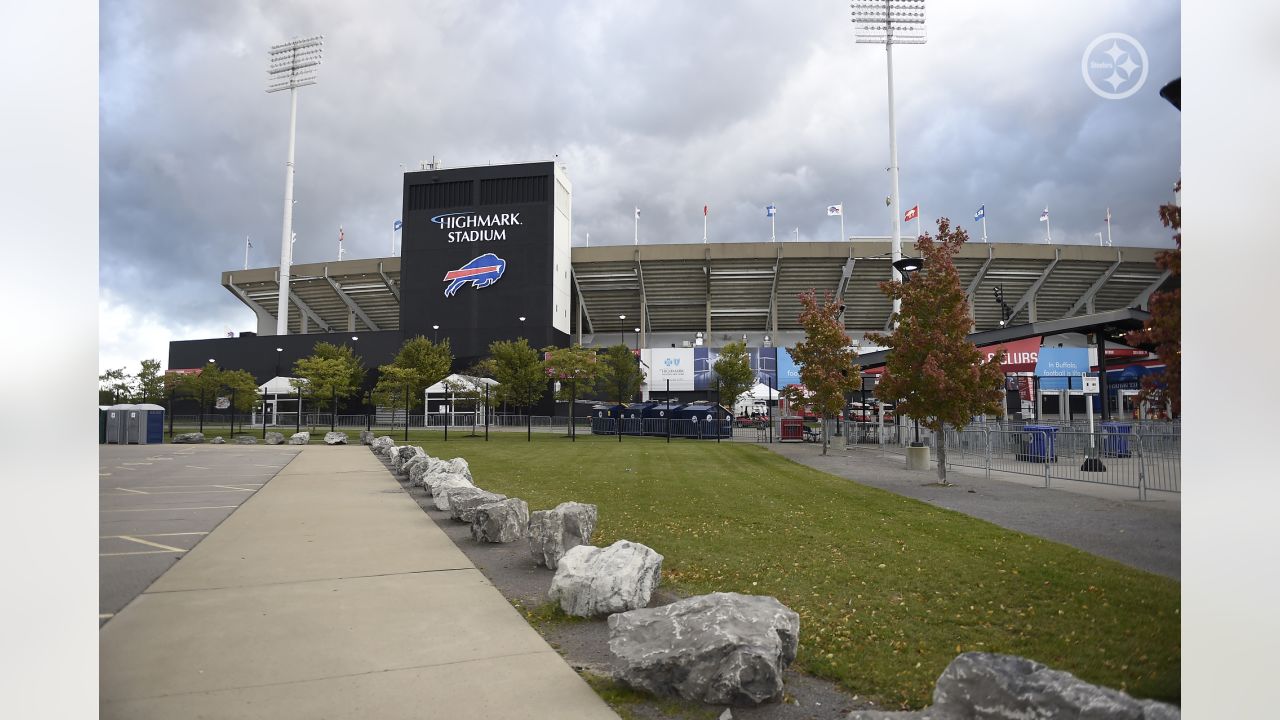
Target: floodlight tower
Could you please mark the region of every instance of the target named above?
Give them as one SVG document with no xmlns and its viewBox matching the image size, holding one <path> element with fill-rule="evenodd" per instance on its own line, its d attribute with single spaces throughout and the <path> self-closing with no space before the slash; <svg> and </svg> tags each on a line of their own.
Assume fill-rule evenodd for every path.
<svg viewBox="0 0 1280 720">
<path fill-rule="evenodd" d="M 925 0 L 852 0 L 851 5 L 856 43 L 885 44 L 887 62 L 890 163 L 892 230 L 891 255 L 895 265 L 901 258 L 901 214 L 899 190 L 899 173 L 894 104 L 892 45 L 897 44 L 922 44 L 926 43 L 925 20 Z M 896 298 L 893 302 L 893 314 L 899 314 L 901 301 Z M 891 274 L 892 279 L 901 280 L 901 274 L 895 267 Z"/>
<path fill-rule="evenodd" d="M 297 103 L 297 89 L 303 86 L 316 84 L 323 46 L 323 36 L 318 35 L 273 46 L 269 50 L 268 80 L 266 92 L 271 93 L 289 89 L 291 102 L 286 176 L 277 315 L 277 335 L 287 335 L 290 280 L 294 170 L 294 161 Z"/>
</svg>

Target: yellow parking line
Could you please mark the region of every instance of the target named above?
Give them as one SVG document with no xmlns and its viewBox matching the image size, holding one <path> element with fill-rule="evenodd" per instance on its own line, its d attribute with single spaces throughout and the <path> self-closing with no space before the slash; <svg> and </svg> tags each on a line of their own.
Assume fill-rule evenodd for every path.
<svg viewBox="0 0 1280 720">
<path fill-rule="evenodd" d="M 184 549 L 165 545 L 145 540 L 140 539 L 136 537 L 124 535 L 119 535 L 120 539 L 126 540 L 142 544 L 148 546 L 158 548 L 162 550 L 178 552 L 185 552 Z"/>
<path fill-rule="evenodd" d="M 130 512 L 153 511 L 171 511 L 192 510 L 215 509 L 227 509 L 239 507 L 238 505 L 231 505 L 227 506 L 209 506 L 189 507 L 167 508 L 140 508 L 118 509 L 103 509 L 99 512 Z"/>
</svg>

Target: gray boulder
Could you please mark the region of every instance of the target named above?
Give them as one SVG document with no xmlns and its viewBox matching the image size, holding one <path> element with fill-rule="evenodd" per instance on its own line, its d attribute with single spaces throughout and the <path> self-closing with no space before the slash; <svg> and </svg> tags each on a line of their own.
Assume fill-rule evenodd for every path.
<svg viewBox="0 0 1280 720">
<path fill-rule="evenodd" d="M 526 536 L 529 516 L 526 502 L 518 498 L 508 498 L 496 502 L 478 505 L 474 510 L 474 515 L 471 525 L 471 533 L 474 540 L 478 542 L 503 543 L 513 542 Z"/>
<path fill-rule="evenodd" d="M 225 444 L 226 442 L 222 436 L 216 436 L 211 442 L 211 444 Z"/>
<path fill-rule="evenodd" d="M 605 548 L 587 545 L 580 545 L 570 549 L 560 558 L 548 594 L 550 600 L 557 600 L 565 614 L 586 617 L 622 612 L 645 607 L 660 581 L 663 556 L 644 545 L 624 540 L 620 540 Z"/>
<path fill-rule="evenodd" d="M 794 659 L 798 648 L 799 615 L 772 597 L 729 593 L 714 593 L 680 600 L 669 605 L 614 614 L 608 618 L 609 644 L 615 678 L 631 686 L 658 695 L 672 695 L 698 702 L 747 706 L 779 701 L 783 694 L 783 672 Z"/>
<path fill-rule="evenodd" d="M 395 445 L 393 440 L 390 436 L 385 435 L 379 436 L 372 441 L 371 448 L 375 453 L 384 453 L 387 448 Z"/>
<path fill-rule="evenodd" d="M 427 494 L 434 497 L 440 496 L 445 487 L 474 486 L 473 482 L 464 476 L 451 474 L 440 472 L 426 474 L 423 479 L 423 486 L 426 490 Z M 446 510 L 449 508 L 445 507 L 438 509 Z"/>
<path fill-rule="evenodd" d="M 405 462 L 410 459 L 418 455 L 426 455 L 425 451 L 420 447 L 406 445 L 397 447 L 395 455 L 391 459 L 392 467 L 393 471 L 399 473 L 402 469 Z"/>
<path fill-rule="evenodd" d="M 348 435 L 344 432 L 329 432 L 324 435 L 323 442 L 327 445 L 345 445 L 348 441 Z"/>
<path fill-rule="evenodd" d="M 1056 718 L 1087 718 L 1091 720 L 1177 720 L 1181 710 L 1175 706 L 1150 700 L 1138 700 L 1120 691 L 1086 683 L 1067 672 L 1053 669 L 1035 661 L 1017 656 L 988 653 L 968 652 L 957 656 L 940 676 L 935 686 L 932 706 L 918 712 L 902 713 L 875 711 L 854 712 L 848 717 L 852 720 L 879 720 L 916 718 L 934 720 L 1050 720 Z"/>
<path fill-rule="evenodd" d="M 290 436 L 288 444 L 293 445 L 305 445 L 310 443 L 310 433 L 305 431 L 301 432 L 298 432 Z"/>
<path fill-rule="evenodd" d="M 251 435 L 243 434 L 235 436 L 235 443 L 242 445 L 251 445 L 249 444 L 257 445 L 258 439 Z"/>
<path fill-rule="evenodd" d="M 555 570 L 560 559 L 570 549 L 577 546 L 590 544 L 592 534 L 597 524 L 598 511 L 596 505 L 573 502 L 560 503 L 553 510 L 542 510 L 531 513 L 529 524 L 529 540 L 531 555 L 536 563 Z"/>
<path fill-rule="evenodd" d="M 285 438 L 283 434 L 278 432 L 266 432 L 265 443 L 268 445 L 280 445 L 285 442 Z"/>
<path fill-rule="evenodd" d="M 375 437 L 373 432 L 367 430 L 365 431 L 360 431 L 359 437 L 362 445 L 371 445 Z"/>
<path fill-rule="evenodd" d="M 403 462 L 401 469 L 401 473 L 411 478 L 413 470 L 416 466 L 425 464 L 429 457 L 425 452 L 414 456 Z"/>
<path fill-rule="evenodd" d="M 469 480 L 461 476 L 448 475 L 441 480 L 433 480 L 431 495 L 432 494 L 436 508 L 442 511 L 450 511 L 451 507 L 449 503 L 448 495 L 447 491 L 454 488 L 470 487 L 474 487 L 473 483 Z"/>
<path fill-rule="evenodd" d="M 455 475 L 461 475 L 470 481 L 474 481 L 467 462 L 464 458 L 456 457 L 447 461 L 443 461 L 443 472 Z"/>
<path fill-rule="evenodd" d="M 470 523 L 474 521 L 475 509 L 481 505 L 498 502 L 507 499 L 505 495 L 489 492 L 473 487 L 456 487 L 445 490 L 451 518 L 456 521 Z"/>
<path fill-rule="evenodd" d="M 415 486 L 421 486 L 426 487 L 425 478 L 431 470 L 435 463 L 440 462 L 435 458 L 428 455 L 411 462 L 409 466 L 408 475 L 411 484 Z"/>
<path fill-rule="evenodd" d="M 199 444 L 205 442 L 205 435 L 201 432 L 195 432 L 193 433 L 184 433 L 173 436 L 171 442 L 175 444 Z"/>
</svg>

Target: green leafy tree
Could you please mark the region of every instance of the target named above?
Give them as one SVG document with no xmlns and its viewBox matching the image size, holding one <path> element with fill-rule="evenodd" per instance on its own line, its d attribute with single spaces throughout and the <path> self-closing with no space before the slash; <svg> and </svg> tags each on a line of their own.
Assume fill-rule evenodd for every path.
<svg viewBox="0 0 1280 720">
<path fill-rule="evenodd" d="M 166 400 L 166 392 L 164 376 L 161 372 L 161 362 L 156 359 L 141 360 L 141 368 L 136 377 L 136 398 L 139 403 L 149 403 L 160 404 Z"/>
<path fill-rule="evenodd" d="M 720 351 L 719 357 L 713 365 L 713 370 L 718 381 L 721 403 L 733 408 L 739 396 L 751 389 L 754 385 L 755 375 L 751 367 L 750 358 L 745 341 L 738 340 L 727 344 Z"/>
<path fill-rule="evenodd" d="M 362 359 L 356 355 L 350 346 L 319 342 L 314 346 L 312 355 L 295 361 L 292 371 L 294 378 L 291 383 L 295 390 L 312 398 L 314 408 L 327 409 L 335 396 L 340 399 L 346 398 L 359 393 L 364 380 L 365 372 Z"/>
<path fill-rule="evenodd" d="M 601 369 L 598 355 L 594 350 L 583 348 L 579 344 L 567 348 L 549 347 L 543 349 L 546 357 L 544 364 L 546 374 L 560 385 L 556 398 L 570 403 L 570 418 L 576 418 L 576 409 L 573 405 L 583 392 L 592 388 Z M 571 423 L 570 434 L 576 434 L 576 427 Z"/>
<path fill-rule="evenodd" d="M 133 393 L 133 381 L 124 368 L 107 370 L 99 376 L 100 387 L 99 392 L 99 405 L 111 405 L 131 401 Z"/>
<path fill-rule="evenodd" d="M 643 381 L 643 374 L 636 358 L 628 346 L 620 344 L 607 348 L 601 360 L 597 389 L 604 396 L 619 404 L 630 403 L 638 392 Z"/>
<path fill-rule="evenodd" d="M 500 384 L 496 390 L 499 399 L 516 406 L 525 408 L 527 414 L 528 409 L 544 396 L 547 385 L 547 377 L 538 351 L 530 346 L 524 337 L 513 341 L 494 341 L 489 347 L 494 379 Z"/>
<path fill-rule="evenodd" d="M 1137 400 L 1161 408 L 1169 406 L 1175 418 L 1181 415 L 1180 383 L 1181 377 L 1181 323 L 1180 286 L 1170 290 L 1153 292 L 1148 306 L 1152 316 L 1145 324 L 1143 330 L 1128 334 L 1125 339 L 1132 345 L 1153 346 L 1165 367 L 1162 373 L 1143 377 Z M 1170 271 L 1171 277 L 1180 280 L 1181 260 L 1180 204 L 1170 203 L 1160 206 L 1159 215 L 1162 223 L 1175 231 L 1174 237 L 1177 247 L 1173 250 L 1159 252 L 1155 258 L 1157 267 Z M 1174 190 L 1180 191 L 1180 180 Z"/>
<path fill-rule="evenodd" d="M 177 391 L 199 400 L 202 413 L 209 411 L 218 397 L 225 397 L 234 402 L 232 410 L 238 413 L 245 413 L 250 411 L 256 406 L 259 399 L 257 392 L 257 382 L 251 373 L 243 370 L 223 370 L 209 362 L 198 373 L 184 374 L 168 374 L 165 379 L 171 378 Z"/>
<path fill-rule="evenodd" d="M 861 387 L 859 369 L 855 364 L 849 336 L 844 332 L 840 306 L 828 291 L 820 301 L 812 288 L 798 296 L 803 308 L 798 320 L 805 331 L 805 340 L 788 350 L 798 366 L 802 386 L 788 386 L 779 394 L 795 405 L 807 405 L 819 413 L 823 419 L 823 454 L 827 454 L 829 429 L 833 424 L 834 418 L 844 409 L 847 394 Z"/>
<path fill-rule="evenodd" d="M 176 392 L 196 399 L 199 403 L 200 412 L 207 412 L 210 408 L 220 389 L 219 370 L 214 364 L 209 363 L 200 368 L 198 372 L 168 375 L 173 379 Z"/>
<path fill-rule="evenodd" d="M 968 302 L 953 260 L 968 236 L 962 228 L 952 229 L 948 218 L 938 218 L 936 239 L 925 233 L 915 243 L 925 265 L 909 282 L 889 281 L 880 284 L 882 292 L 891 299 L 901 299 L 901 312 L 897 326 L 890 335 L 869 334 L 868 341 L 891 348 L 875 394 L 885 400 L 898 399 L 897 411 L 916 419 L 939 436 L 937 467 L 939 482 L 946 485 L 945 431 L 948 425 L 962 428 L 977 414 L 997 413 L 1003 391 L 1002 352 L 983 364 L 981 352 L 967 339 L 971 325 Z"/>
<path fill-rule="evenodd" d="M 219 394 L 233 401 L 232 409 L 237 413 L 248 413 L 256 407 L 260 398 L 257 392 L 258 383 L 252 374 L 244 370 L 222 370 L 218 372 Z"/>
<path fill-rule="evenodd" d="M 389 407 L 402 407 L 407 393 L 410 409 L 420 407 L 424 401 L 422 391 L 449 375 L 453 357 L 448 338 L 437 344 L 422 336 L 416 336 L 405 341 L 393 362 L 379 367 L 379 379 L 374 389 L 374 399 L 377 404 Z"/>
</svg>

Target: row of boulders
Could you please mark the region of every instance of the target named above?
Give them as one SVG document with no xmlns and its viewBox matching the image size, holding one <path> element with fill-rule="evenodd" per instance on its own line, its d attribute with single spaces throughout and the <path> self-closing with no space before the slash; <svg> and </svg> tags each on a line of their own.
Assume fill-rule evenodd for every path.
<svg viewBox="0 0 1280 720">
<path fill-rule="evenodd" d="M 205 435 L 201 432 L 175 434 L 170 442 L 174 444 L 200 444 L 205 442 Z M 324 442 L 328 445 L 347 444 L 347 434 L 340 432 L 325 433 Z M 311 434 L 305 431 L 292 434 L 286 442 L 291 445 L 309 445 Z M 272 431 L 265 434 L 264 442 L 268 445 L 276 445 L 285 444 L 286 440 L 282 433 Z M 234 437 L 235 444 L 243 445 L 258 444 L 258 439 L 255 435 L 241 434 Z M 226 444 L 226 440 L 220 436 L 216 436 L 209 443 L 214 444 Z"/>
<path fill-rule="evenodd" d="M 1181 710 L 1175 706 L 1150 700 L 1138 700 L 1120 691 L 1087 683 L 1071 674 L 1019 656 L 972 652 L 956 656 L 936 682 L 932 706 L 919 711 L 855 711 L 848 716 L 849 720 L 1047 720 L 1058 718 L 1087 718 L 1099 720 L 1177 720 Z"/>
<path fill-rule="evenodd" d="M 796 658 L 800 617 L 773 597 L 720 593 L 688 598 L 658 608 L 646 608 L 660 582 L 663 556 L 645 545 L 622 539 L 605 548 L 589 545 L 599 517 L 596 505 L 568 502 L 530 514 L 525 501 L 479 489 L 464 458 L 441 460 L 414 446 L 396 446 L 390 437 L 361 438 L 387 460 L 393 469 L 430 494 L 438 510 L 447 511 L 454 520 L 470 523 L 472 538 L 482 542 L 513 542 L 526 538 L 534 562 L 555 572 L 548 595 L 566 614 L 584 617 L 608 615 L 609 643 L 616 678 L 632 686 L 660 695 L 673 695 L 713 704 L 753 705 L 782 699 L 783 671 Z"/>
</svg>

